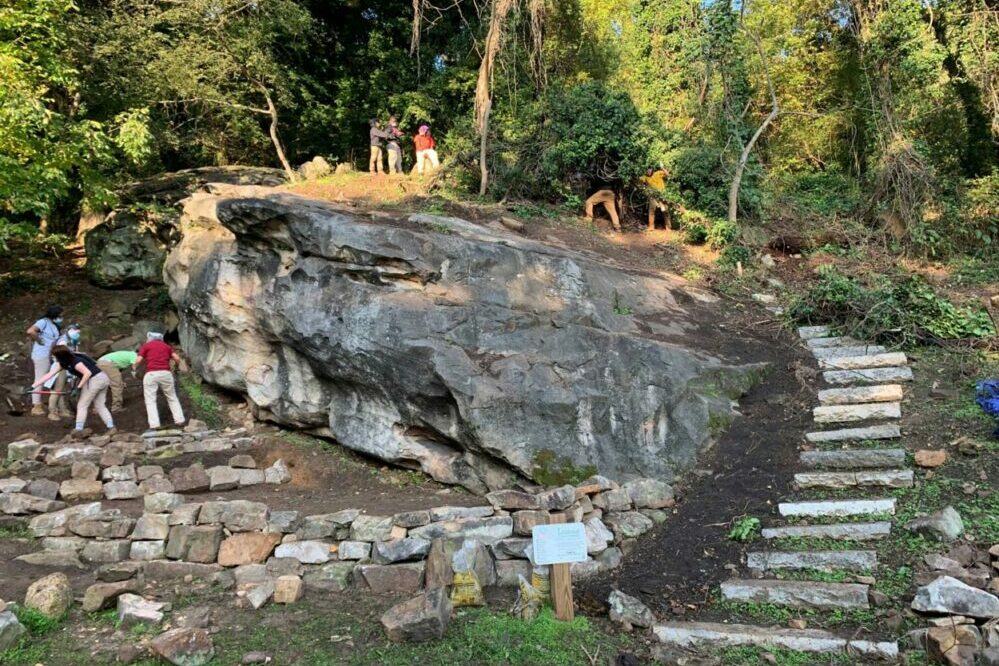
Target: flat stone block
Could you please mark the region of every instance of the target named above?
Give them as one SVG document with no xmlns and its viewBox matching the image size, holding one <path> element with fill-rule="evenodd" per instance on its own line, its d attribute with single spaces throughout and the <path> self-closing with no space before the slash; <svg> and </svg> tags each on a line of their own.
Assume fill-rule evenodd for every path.
<svg viewBox="0 0 999 666">
<path fill-rule="evenodd" d="M 832 359 L 848 357 L 876 355 L 882 354 L 888 352 L 885 347 L 878 345 L 858 345 L 854 346 L 843 346 L 821 347 L 812 349 L 813 356 L 817 359 L 827 360 Z"/>
<path fill-rule="evenodd" d="M 912 368 L 904 367 L 881 367 L 877 368 L 854 369 L 848 370 L 831 370 L 823 373 L 823 378 L 826 383 L 837 385 L 872 384 L 880 384 L 894 382 L 908 382 L 913 380 Z"/>
<path fill-rule="evenodd" d="M 794 516 L 816 517 L 821 516 L 842 516 L 895 513 L 895 498 L 886 499 L 860 500 L 830 500 L 780 503 L 778 507 L 781 516 Z"/>
<path fill-rule="evenodd" d="M 897 419 L 901 417 L 900 403 L 895 402 L 891 403 L 871 403 L 848 405 L 818 406 L 813 409 L 813 416 L 816 423 L 836 423 L 886 419 Z"/>
<path fill-rule="evenodd" d="M 854 450 L 824 451 L 805 451 L 800 454 L 800 463 L 809 467 L 832 469 L 861 469 L 896 468 L 905 465 L 906 459 L 906 452 L 902 449 L 858 449 Z"/>
<path fill-rule="evenodd" d="M 817 326 L 804 326 L 798 328 L 798 334 L 801 339 L 806 340 L 825 337 L 829 336 L 831 330 L 829 326 L 823 325 L 819 325 Z"/>
<path fill-rule="evenodd" d="M 871 523 L 852 523 L 806 526 L 791 526 L 772 528 L 764 528 L 761 535 L 766 539 L 772 539 L 789 537 L 794 538 L 827 538 L 841 540 L 850 540 L 863 541 L 879 539 L 888 536 L 891 530 L 891 522 L 884 521 Z"/>
<path fill-rule="evenodd" d="M 846 583 L 829 583 L 809 581 L 765 580 L 735 580 L 722 583 L 721 592 L 723 600 L 752 603 L 766 603 L 797 608 L 804 608 L 825 610 L 840 609 L 869 609 L 868 592 L 869 586 L 860 584 Z"/>
<path fill-rule="evenodd" d="M 901 401 L 903 397 L 903 387 L 899 384 L 889 384 L 885 385 L 863 386 L 858 387 L 825 389 L 818 392 L 819 403 L 826 406 Z"/>
<path fill-rule="evenodd" d="M 861 572 L 874 570 L 877 565 L 877 555 L 875 551 L 866 551 L 849 550 L 845 551 L 807 551 L 775 552 L 752 552 L 747 554 L 747 568 L 762 571 L 809 569 L 828 571 L 844 570 Z"/>
<path fill-rule="evenodd" d="M 897 423 L 865 427 L 813 432 L 806 434 L 806 441 L 813 443 L 839 441 L 853 441 L 891 439 L 901 437 L 901 432 Z"/>
<path fill-rule="evenodd" d="M 825 337 L 811 338 L 806 341 L 806 345 L 811 349 L 842 346 L 855 346 L 864 344 L 863 341 L 847 336 L 829 336 Z"/>
<path fill-rule="evenodd" d="M 852 487 L 880 487 L 897 488 L 912 487 L 914 476 L 912 470 L 863 470 L 865 471 L 799 473 L 794 476 L 795 484 L 800 488 L 823 488 L 838 489 Z"/>
</svg>

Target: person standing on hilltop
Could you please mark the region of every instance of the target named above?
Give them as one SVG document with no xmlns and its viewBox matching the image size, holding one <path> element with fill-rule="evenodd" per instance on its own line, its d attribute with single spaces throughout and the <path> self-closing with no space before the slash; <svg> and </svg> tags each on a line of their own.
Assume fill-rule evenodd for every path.
<svg viewBox="0 0 999 666">
<path fill-rule="evenodd" d="M 146 371 L 143 381 L 144 397 L 149 427 L 153 430 L 160 428 L 160 419 L 157 404 L 158 391 L 163 391 L 175 425 L 181 426 L 185 420 L 182 407 L 176 393 L 175 382 L 172 370 L 172 363 L 176 363 L 177 367 L 183 372 L 187 371 L 186 363 L 163 339 L 163 333 L 149 332 L 147 336 L 147 342 L 140 347 L 132 367 L 134 372 L 145 362 Z"/>
<path fill-rule="evenodd" d="M 136 352 L 128 350 L 121 350 L 106 354 L 98 359 L 97 364 L 109 377 L 110 381 L 111 403 L 111 413 L 117 413 L 123 409 L 123 398 L 124 382 L 121 371 L 135 365 L 138 357 Z"/>
<path fill-rule="evenodd" d="M 432 170 L 439 168 L 439 161 L 437 153 L 435 149 L 436 145 L 435 141 L 431 134 L 430 129 L 428 125 L 423 125 L 419 127 L 418 133 L 414 138 L 414 143 L 416 158 L 416 170 L 419 175 L 423 175 L 425 167 L 425 162 L 429 162 Z"/>
<path fill-rule="evenodd" d="M 51 364 L 52 350 L 61 333 L 63 307 L 54 304 L 47 309 L 44 316 L 38 320 L 27 329 L 26 334 L 33 342 L 30 356 L 33 367 L 33 375 L 35 383 L 49 371 Z M 38 416 L 45 414 L 45 409 L 42 403 L 42 396 L 38 393 L 32 393 L 31 399 L 32 403 L 31 415 Z"/>
<path fill-rule="evenodd" d="M 387 131 L 388 174 L 402 174 L 402 153 L 401 146 L 399 141 L 402 136 L 396 117 L 392 116 L 389 120 Z"/>
<path fill-rule="evenodd" d="M 372 174 L 383 173 L 382 148 L 383 140 L 389 137 L 388 133 L 381 129 L 381 124 L 379 120 L 372 118 L 369 122 L 370 129 L 369 134 L 370 147 L 371 153 L 369 161 L 369 172 Z"/>
</svg>

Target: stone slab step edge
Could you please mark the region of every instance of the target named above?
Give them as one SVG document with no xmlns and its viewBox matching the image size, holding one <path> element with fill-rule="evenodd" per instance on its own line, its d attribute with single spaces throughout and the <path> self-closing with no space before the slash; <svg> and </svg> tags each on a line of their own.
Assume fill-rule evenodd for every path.
<svg viewBox="0 0 999 666">
<path fill-rule="evenodd" d="M 873 368 L 846 370 L 832 370 L 823 372 L 823 378 L 826 383 L 836 385 L 877 384 L 889 382 L 909 382 L 914 380 L 911 368 L 905 367 L 885 367 L 883 368 Z"/>
<path fill-rule="evenodd" d="M 777 505 L 781 517 L 809 517 L 869 515 L 886 513 L 895 514 L 896 499 L 892 498 L 884 498 L 882 499 L 826 500 L 794 502 L 782 502 Z"/>
<path fill-rule="evenodd" d="M 893 470 L 869 470 L 838 472 L 808 472 L 795 474 L 794 481 L 797 487 L 802 489 L 813 488 L 821 488 L 834 489 L 854 487 L 901 488 L 913 487 L 914 482 L 914 475 L 911 470 L 903 469 Z"/>
<path fill-rule="evenodd" d="M 873 571 L 877 566 L 877 551 L 861 550 L 844 550 L 842 551 L 756 551 L 747 554 L 746 566 L 752 570 L 763 572 L 782 570 L 814 569 L 827 572 L 843 570 L 857 572 Z"/>
<path fill-rule="evenodd" d="M 846 357 L 875 355 L 887 353 L 888 349 L 880 345 L 857 345 L 853 346 L 816 347 L 811 350 L 814 357 L 818 360 L 826 360 Z"/>
<path fill-rule="evenodd" d="M 764 648 L 782 648 L 799 652 L 822 653 L 845 653 L 893 661 L 897 660 L 899 652 L 897 642 L 881 642 L 845 639 L 823 630 L 809 629 L 797 630 L 780 627 L 768 627 L 734 624 L 690 622 L 668 622 L 653 626 L 653 633 L 659 642 L 679 648 L 714 650 L 720 648 L 744 646 L 754 646 Z"/>
<path fill-rule="evenodd" d="M 904 396 L 903 387 L 899 384 L 863 386 L 858 387 L 825 389 L 818 391 L 818 400 L 822 406 L 833 406 L 878 403 L 886 402 L 888 403 L 901 401 Z"/>
<path fill-rule="evenodd" d="M 901 438 L 901 432 L 898 424 L 883 424 L 874 426 L 811 432 L 805 435 L 806 441 L 814 443 L 824 442 L 860 440 L 877 440 Z"/>
<path fill-rule="evenodd" d="M 819 450 L 803 451 L 799 457 L 799 462 L 806 467 L 824 469 L 856 469 L 895 468 L 906 464 L 906 450 L 898 448 L 889 449 L 856 449 L 823 451 Z"/>
<path fill-rule="evenodd" d="M 865 342 L 851 337 L 843 336 L 833 336 L 829 337 L 812 338 L 805 341 L 809 349 L 824 348 L 842 346 L 859 346 L 865 344 Z"/>
<path fill-rule="evenodd" d="M 763 528 L 761 534 L 764 539 L 791 538 L 819 538 L 841 540 L 868 541 L 880 539 L 890 535 L 892 524 L 886 521 L 866 523 L 861 522 L 803 526 L 786 526 Z"/>
<path fill-rule="evenodd" d="M 870 403 L 847 405 L 837 405 L 821 406 L 813 408 L 813 417 L 815 422 L 820 424 L 831 423 L 848 423 L 864 421 L 887 419 L 901 419 L 901 405 L 897 402 L 877 402 Z"/>
<path fill-rule="evenodd" d="M 902 367 L 907 365 L 908 360 L 906 355 L 902 351 L 863 356 L 842 357 L 831 359 L 818 359 L 820 370 L 846 370 L 891 367 Z"/>
<path fill-rule="evenodd" d="M 800 338 L 806 340 L 816 338 L 828 337 L 831 331 L 830 327 L 826 325 L 819 325 L 817 326 L 805 326 L 799 327 L 797 331 Z"/>
<path fill-rule="evenodd" d="M 834 583 L 769 579 L 761 580 L 731 580 L 721 583 L 721 596 L 723 600 L 748 603 L 764 603 L 793 608 L 828 610 L 842 609 L 846 610 L 871 608 L 868 598 L 869 585 L 854 583 Z"/>
</svg>

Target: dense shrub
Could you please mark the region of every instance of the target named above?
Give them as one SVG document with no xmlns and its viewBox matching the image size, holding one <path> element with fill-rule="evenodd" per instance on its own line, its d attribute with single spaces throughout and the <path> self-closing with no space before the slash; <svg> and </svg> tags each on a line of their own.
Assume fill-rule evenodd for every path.
<svg viewBox="0 0 999 666">
<path fill-rule="evenodd" d="M 926 281 L 918 276 L 901 273 L 879 276 L 874 284 L 868 286 L 828 265 L 819 268 L 819 278 L 806 295 L 798 298 L 788 309 L 789 316 L 798 323 L 831 323 L 859 338 L 899 344 L 911 344 L 938 339 L 952 339 L 995 336 L 996 332 L 986 311 L 980 308 L 960 307 L 937 295 Z"/>
</svg>

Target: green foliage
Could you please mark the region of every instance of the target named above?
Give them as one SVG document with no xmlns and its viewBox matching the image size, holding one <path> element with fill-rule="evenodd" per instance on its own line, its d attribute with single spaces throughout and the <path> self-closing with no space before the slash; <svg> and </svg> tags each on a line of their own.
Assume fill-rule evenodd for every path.
<svg viewBox="0 0 999 666">
<path fill-rule="evenodd" d="M 761 522 L 759 518 L 752 516 L 742 516 L 734 520 L 732 528 L 728 534 L 729 539 L 744 542 L 752 541 L 758 534 L 761 528 Z"/>
<path fill-rule="evenodd" d="M 204 421 L 212 428 L 219 428 L 223 422 L 223 418 L 221 404 L 215 396 L 205 391 L 204 386 L 198 383 L 188 374 L 180 374 L 180 386 L 190 400 L 197 417 Z"/>
<path fill-rule="evenodd" d="M 736 266 L 739 262 L 744 266 L 748 266 L 752 260 L 753 254 L 751 249 L 743 245 L 729 245 L 724 248 L 718 260 L 721 265 L 728 266 Z"/>
<path fill-rule="evenodd" d="M 715 220 L 707 231 L 705 238 L 709 246 L 713 249 L 720 250 L 728 246 L 738 237 L 739 231 L 737 225 L 727 220 Z"/>
<path fill-rule="evenodd" d="M 881 277 L 873 285 L 868 286 L 828 265 L 819 268 L 818 279 L 805 296 L 797 299 L 787 311 L 793 320 L 804 323 L 831 322 L 860 338 L 903 344 L 910 344 L 935 339 L 984 338 L 994 336 L 996 332 L 986 311 L 970 306 L 960 307 L 937 295 L 921 277 L 899 273 Z"/>
<path fill-rule="evenodd" d="M 32 608 L 20 605 L 14 607 L 14 612 L 19 622 L 33 635 L 43 635 L 57 629 L 62 623 L 65 617 L 55 618 L 51 618 Z"/>
<path fill-rule="evenodd" d="M 728 666 L 762 666 L 766 664 L 773 664 L 777 666 L 812 666 L 817 663 L 821 663 L 827 666 L 847 666 L 854 663 L 854 659 L 848 655 L 832 653 L 821 657 L 821 662 L 816 661 L 816 654 L 812 652 L 801 652 L 780 648 L 763 648 L 748 646 L 723 649 L 719 654 L 722 664 Z"/>
</svg>

